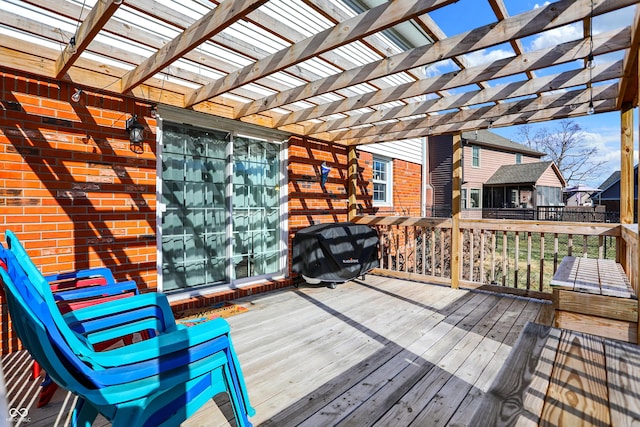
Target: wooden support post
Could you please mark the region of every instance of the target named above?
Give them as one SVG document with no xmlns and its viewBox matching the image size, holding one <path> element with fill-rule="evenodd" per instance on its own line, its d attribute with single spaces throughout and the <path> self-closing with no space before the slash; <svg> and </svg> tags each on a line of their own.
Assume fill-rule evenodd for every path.
<svg viewBox="0 0 640 427">
<path fill-rule="evenodd" d="M 634 145 L 633 136 L 633 107 L 629 104 L 624 104 L 621 113 L 621 168 L 620 191 L 620 222 L 623 224 L 629 224 L 633 223 L 634 211 L 634 177 L 633 154 Z"/>
<path fill-rule="evenodd" d="M 358 171 L 357 154 L 355 146 L 350 146 L 348 149 L 348 215 L 348 221 L 352 221 L 357 215 L 357 189 Z"/>
<path fill-rule="evenodd" d="M 462 249 L 460 228 L 461 204 L 462 164 L 462 143 L 461 134 L 458 133 L 453 136 L 453 169 L 452 192 L 452 222 L 451 245 L 451 284 L 452 288 L 458 288 L 459 284 L 461 268 L 461 253 Z"/>
<path fill-rule="evenodd" d="M 633 156 L 633 148 L 634 144 L 633 137 L 633 109 L 630 104 L 626 103 L 622 105 L 621 114 L 621 162 L 620 185 L 620 224 L 629 224 L 633 223 L 634 209 L 634 179 Z M 627 264 L 627 254 L 628 246 L 623 238 L 619 238 L 618 253 L 616 257 L 622 265 L 625 271 L 629 272 L 629 267 Z"/>
</svg>

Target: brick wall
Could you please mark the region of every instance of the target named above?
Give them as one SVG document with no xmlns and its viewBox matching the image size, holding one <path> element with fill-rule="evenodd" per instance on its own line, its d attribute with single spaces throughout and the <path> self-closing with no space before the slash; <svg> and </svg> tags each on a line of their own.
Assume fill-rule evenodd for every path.
<svg viewBox="0 0 640 427">
<path fill-rule="evenodd" d="M 0 237 L 6 228 L 13 230 L 22 241 L 33 260 L 43 273 L 103 266 L 111 268 L 118 280 L 133 279 L 142 290 L 156 288 L 155 195 L 155 179 L 156 175 L 154 121 L 150 116 L 150 104 L 125 97 L 109 95 L 86 90 L 77 103 L 70 101 L 76 88 L 66 83 L 39 79 L 33 76 L 0 70 Z M 144 154 L 138 155 L 130 150 L 124 123 L 131 113 L 137 114 L 147 129 Z M 16 350 L 16 339 L 7 339 L 10 328 L 3 304 L 2 317 L 2 352 Z"/>
<path fill-rule="evenodd" d="M 76 88 L 68 83 L 45 79 L 0 68 L 0 235 L 3 240 L 5 228 L 13 230 L 21 240 L 35 263 L 45 274 L 62 271 L 105 266 L 111 269 L 118 280 L 134 280 L 142 291 L 154 291 L 157 287 L 156 260 L 156 178 L 155 121 L 151 116 L 151 104 L 128 97 L 85 89 L 77 103 L 70 101 Z M 347 147 L 294 137 L 289 142 L 289 224 L 290 238 L 301 228 L 320 222 L 341 222 L 347 220 Z M 359 152 L 358 213 L 419 214 L 419 165 L 398 161 L 394 165 L 394 207 L 390 209 L 373 209 L 371 201 L 371 154 Z M 176 310 L 196 307 L 288 286 L 291 281 L 282 280 L 175 303 Z M 130 149 L 124 122 L 134 113 L 147 130 L 143 154 L 137 154 Z M 0 311 L 2 325 L 2 353 L 16 350 L 20 346 L 13 335 L 3 300 Z M 325 188 L 320 185 L 320 166 L 324 160 L 331 169 Z"/>
</svg>

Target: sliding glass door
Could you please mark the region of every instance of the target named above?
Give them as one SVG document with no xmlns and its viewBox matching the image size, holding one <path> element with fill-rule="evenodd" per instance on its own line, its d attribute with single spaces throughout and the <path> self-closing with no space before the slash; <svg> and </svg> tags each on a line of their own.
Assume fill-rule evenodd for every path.
<svg viewBox="0 0 640 427">
<path fill-rule="evenodd" d="M 226 284 L 237 280 L 277 274 L 283 269 L 280 188 L 281 174 L 280 145 L 248 137 L 234 137 L 229 132 L 201 129 L 186 125 L 162 124 L 162 203 L 166 206 L 162 215 L 162 290 L 168 292 Z"/>
</svg>

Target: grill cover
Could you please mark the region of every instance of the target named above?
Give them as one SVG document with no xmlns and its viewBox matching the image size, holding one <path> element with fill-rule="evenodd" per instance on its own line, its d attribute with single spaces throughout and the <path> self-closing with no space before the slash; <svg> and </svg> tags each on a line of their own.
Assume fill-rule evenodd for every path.
<svg viewBox="0 0 640 427">
<path fill-rule="evenodd" d="M 375 230 L 366 225 L 348 223 L 339 223 L 319 224 L 305 228 L 297 232 L 293 240 L 293 260 L 292 271 L 300 274 L 307 278 L 325 282 L 344 282 L 366 273 L 374 268 L 379 267 L 378 252 L 379 239 Z"/>
</svg>

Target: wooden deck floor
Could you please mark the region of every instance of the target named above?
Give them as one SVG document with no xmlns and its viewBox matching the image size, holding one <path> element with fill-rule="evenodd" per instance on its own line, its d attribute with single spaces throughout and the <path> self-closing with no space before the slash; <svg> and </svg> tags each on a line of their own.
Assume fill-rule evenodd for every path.
<svg viewBox="0 0 640 427">
<path fill-rule="evenodd" d="M 232 328 L 232 336 L 246 378 L 250 396 L 257 413 L 251 420 L 255 425 L 272 426 L 462 426 L 466 425 L 503 364 L 526 323 L 535 320 L 549 305 L 538 301 L 480 292 L 467 291 L 369 275 L 366 279 L 340 285 L 335 289 L 308 286 L 253 297 L 241 302 L 251 310 L 228 319 Z M 38 383 L 27 379 L 29 363 L 27 354 L 17 353 L 3 358 L 10 408 L 28 408 L 29 422 L 19 425 L 40 426 L 65 425 L 74 398 L 59 390 L 48 407 L 36 409 L 34 402 Z M 221 397 L 218 402 L 209 403 L 183 425 L 190 426 L 227 426 L 225 398 Z M 94 425 L 105 425 L 104 420 Z"/>
</svg>

